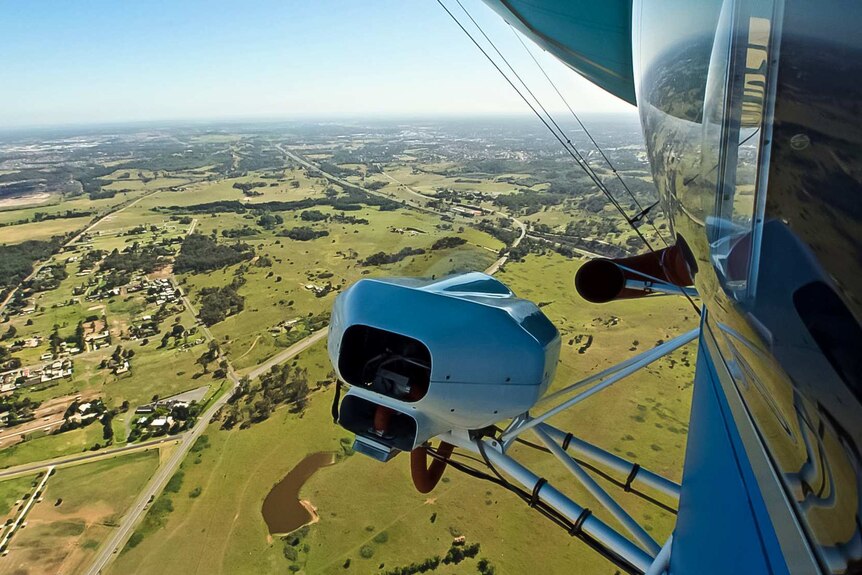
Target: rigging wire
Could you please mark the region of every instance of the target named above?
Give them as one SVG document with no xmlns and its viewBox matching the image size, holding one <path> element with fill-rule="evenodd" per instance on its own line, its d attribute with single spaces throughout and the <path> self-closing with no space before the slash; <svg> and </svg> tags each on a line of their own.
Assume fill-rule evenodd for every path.
<svg viewBox="0 0 862 575">
<path fill-rule="evenodd" d="M 642 220 L 648 213 L 658 202 L 657 202 L 646 208 L 643 207 L 611 161 L 577 114 L 541 64 L 523 40 L 521 36 L 512 25 L 507 23 L 509 27 L 524 49 L 560 98 L 563 103 L 610 169 L 616 178 L 629 195 L 639 209 L 639 213 L 631 221 L 636 222 Z M 656 235 L 667 248 L 669 244 L 656 227 L 653 221 L 650 219 L 648 220 Z"/>
<path fill-rule="evenodd" d="M 567 153 L 574 159 L 579 166 L 583 168 L 582 164 L 563 139 L 515 84 L 490 55 L 441 0 L 436 0 L 441 7 L 503 77 L 562 146 Z M 596 176 L 589 169 L 584 170 L 594 182 L 631 227 L 651 252 L 655 251 L 647 239 L 636 226 L 634 226 L 623 208 Z M 462 9 L 469 15 L 462 5 Z"/>
<path fill-rule="evenodd" d="M 447 7 L 442 0 L 436 0 L 440 6 L 493 66 L 526 104 L 542 123 L 595 184 L 613 206 L 620 214 L 650 252 L 656 253 L 656 251 L 632 219 L 587 163 L 562 130 L 558 134 L 551 125 L 533 104 L 515 84 L 486 50 Z M 530 94 L 545 113 L 550 121 L 559 129 L 558 125 L 510 64 L 476 21 L 459 0 L 455 0 L 464 12 Z M 701 310 L 689 295 L 683 291 L 684 296 L 697 314 L 701 315 Z M 629 191 L 637 206 L 641 206 Z M 643 217 L 645 212 L 641 208 L 641 212 L 638 216 Z M 667 245 L 663 237 L 658 233 L 659 238 Z"/>
<path fill-rule="evenodd" d="M 571 139 L 548 111 L 537 96 L 532 91 L 527 83 L 514 68 L 483 29 L 464 6 L 460 0 L 455 0 L 462 10 L 524 88 L 554 127 L 565 142 L 564 147 L 570 148 L 573 153 L 577 156 L 576 161 L 582 169 L 601 191 L 606 194 L 618 209 L 622 211 L 621 206 L 617 206 L 618 202 L 611 194 L 607 187 L 583 155 L 574 144 Z M 626 187 L 639 209 L 640 205 L 632 194 Z M 621 214 L 632 223 L 633 219 L 628 218 L 626 214 Z"/>
</svg>

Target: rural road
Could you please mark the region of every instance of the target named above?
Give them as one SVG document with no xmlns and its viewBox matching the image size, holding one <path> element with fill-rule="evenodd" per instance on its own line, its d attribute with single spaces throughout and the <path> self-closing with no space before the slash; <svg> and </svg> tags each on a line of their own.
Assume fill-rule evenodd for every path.
<svg viewBox="0 0 862 575">
<path fill-rule="evenodd" d="M 297 355 L 325 337 L 328 331 L 328 326 L 315 332 L 274 356 L 248 373 L 248 377 L 252 379 L 256 378 L 268 371 L 274 366 L 279 364 Z"/>
<path fill-rule="evenodd" d="M 54 470 L 54 467 L 49 467 L 31 496 L 26 502 L 18 515 L 0 540 L 0 549 L 5 549 L 8 545 L 10 539 L 21 526 L 33 505 L 38 502 L 44 490 L 45 485 Z"/>
<path fill-rule="evenodd" d="M 134 451 L 144 450 L 163 443 L 180 440 L 180 436 L 175 435 L 147 441 L 140 443 L 111 448 L 69 456 L 62 457 L 30 464 L 25 464 L 0 470 L 0 479 L 36 472 L 52 467 L 61 467 L 92 459 L 108 458 Z"/>
</svg>

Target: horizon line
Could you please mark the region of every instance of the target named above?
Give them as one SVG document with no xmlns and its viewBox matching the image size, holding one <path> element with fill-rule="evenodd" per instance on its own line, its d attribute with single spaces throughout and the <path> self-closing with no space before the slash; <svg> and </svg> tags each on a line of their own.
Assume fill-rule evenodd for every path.
<svg viewBox="0 0 862 575">
<path fill-rule="evenodd" d="M 525 120 L 536 119 L 534 115 L 528 112 L 495 113 L 457 112 L 456 113 L 352 114 L 316 114 L 285 116 L 252 116 L 188 117 L 171 117 L 144 119 L 106 120 L 37 124 L 0 125 L 0 133 L 8 134 L 17 132 L 84 129 L 113 128 L 161 125 L 165 127 L 176 127 L 184 125 L 253 124 L 302 123 L 312 124 L 362 122 L 391 122 L 457 120 Z M 593 111 L 579 113 L 583 117 L 604 117 L 637 118 L 637 110 L 633 107 L 631 111 Z"/>
</svg>

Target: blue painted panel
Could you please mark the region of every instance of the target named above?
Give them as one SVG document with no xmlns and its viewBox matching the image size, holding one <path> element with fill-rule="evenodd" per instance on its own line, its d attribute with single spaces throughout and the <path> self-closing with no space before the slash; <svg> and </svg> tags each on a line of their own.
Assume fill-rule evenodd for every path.
<svg viewBox="0 0 862 575">
<path fill-rule="evenodd" d="M 768 520 L 765 509 L 718 380 L 713 360 L 702 341 L 699 350 L 679 511 L 671 556 L 671 574 L 726 574 L 747 575 L 782 574 L 787 572 Z"/>
<path fill-rule="evenodd" d="M 632 0 L 484 0 L 508 22 L 540 46 L 595 84 L 627 102 L 635 105 L 635 95 L 632 59 Z"/>
</svg>

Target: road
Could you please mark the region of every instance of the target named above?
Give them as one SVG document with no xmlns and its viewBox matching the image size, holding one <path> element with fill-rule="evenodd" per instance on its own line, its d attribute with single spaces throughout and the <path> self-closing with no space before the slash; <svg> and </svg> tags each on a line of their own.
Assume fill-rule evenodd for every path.
<svg viewBox="0 0 862 575">
<path fill-rule="evenodd" d="M 248 373 L 247 375 L 252 379 L 256 378 L 268 371 L 274 366 L 279 364 L 297 355 L 325 337 L 328 331 L 328 326 L 315 332 L 274 356 Z"/>
<path fill-rule="evenodd" d="M 552 244 L 563 244 L 579 254 L 592 259 L 596 259 L 608 257 L 609 256 L 598 254 L 598 253 L 583 249 L 561 241 L 555 241 L 551 238 L 533 234 L 529 234 L 529 237 L 534 240 Z"/>
<path fill-rule="evenodd" d="M 11 467 L 0 471 L 0 480 L 36 472 L 52 467 L 62 467 L 89 460 L 95 460 L 113 457 L 131 452 L 145 450 L 164 443 L 181 441 L 181 436 L 174 435 L 151 440 L 136 444 L 132 444 L 69 456 Z"/>
<path fill-rule="evenodd" d="M 8 546 L 9 541 L 16 531 L 21 525 L 32 507 L 41 497 L 46 483 L 54 470 L 54 467 L 50 467 L 45 473 L 37 487 L 27 501 L 19 514 L 0 540 L 0 549 L 4 549 Z"/>
</svg>

